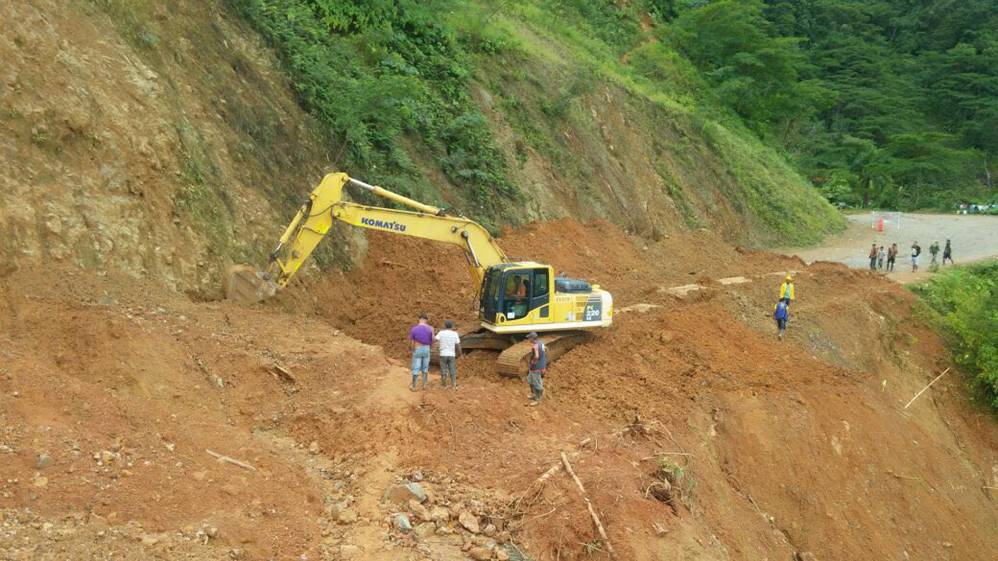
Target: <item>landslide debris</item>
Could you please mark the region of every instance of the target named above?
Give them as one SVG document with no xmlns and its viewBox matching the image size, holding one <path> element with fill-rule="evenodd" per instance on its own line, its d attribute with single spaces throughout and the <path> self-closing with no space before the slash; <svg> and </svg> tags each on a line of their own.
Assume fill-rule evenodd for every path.
<svg viewBox="0 0 998 561">
<path fill-rule="evenodd" d="M 989 558 L 997 551 L 993 497 L 998 433 L 991 419 L 968 404 L 958 377 L 942 379 L 908 411 L 900 409 L 940 368 L 946 354 L 939 338 L 920 321 L 914 297 L 876 274 L 733 249 L 704 231 L 647 243 L 604 223 L 585 225 L 566 220 L 506 232 L 504 247 L 598 282 L 614 293 L 620 310 L 613 327 L 551 365 L 544 405 L 527 408 L 524 382 L 495 376 L 493 355 L 475 352 L 459 362 L 460 390 L 440 390 L 434 375 L 429 390 L 409 393 L 403 334 L 416 313 L 427 310 L 432 320 L 472 317 L 462 257 L 428 244 L 373 235 L 365 259 L 351 272 L 302 281 L 274 302 L 252 308 L 192 300 L 156 283 L 71 269 L 23 270 L 0 279 L 0 425 L 2 554 L 14 559 L 75 557 L 94 551 L 125 558 L 258 559 L 601 559 L 608 553 L 584 501 L 588 497 L 619 557 L 639 561 L 694 555 L 705 559 L 816 558 L 824 561 L 863 558 Z M 786 341 L 776 341 L 769 312 L 780 275 L 797 269 L 798 296 Z M 661 289 L 717 279 L 683 298 Z M 564 451 L 584 487 L 586 497 L 559 465 Z M 208 450 L 252 467 L 220 461 Z"/>
</svg>

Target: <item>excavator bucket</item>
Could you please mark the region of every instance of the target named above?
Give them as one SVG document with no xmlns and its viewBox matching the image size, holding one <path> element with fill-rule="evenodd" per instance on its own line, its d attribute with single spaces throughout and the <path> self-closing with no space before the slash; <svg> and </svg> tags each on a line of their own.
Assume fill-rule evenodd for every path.
<svg viewBox="0 0 998 561">
<path fill-rule="evenodd" d="M 273 297 L 277 291 L 277 285 L 269 279 L 267 274 L 247 265 L 236 265 L 229 268 L 226 273 L 225 290 L 226 298 L 244 305 L 251 305 Z"/>
</svg>

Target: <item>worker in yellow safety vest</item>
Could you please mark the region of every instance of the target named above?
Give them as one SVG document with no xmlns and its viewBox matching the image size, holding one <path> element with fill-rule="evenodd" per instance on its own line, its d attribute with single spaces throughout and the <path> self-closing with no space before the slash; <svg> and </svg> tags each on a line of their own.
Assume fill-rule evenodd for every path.
<svg viewBox="0 0 998 561">
<path fill-rule="evenodd" d="M 792 275 L 788 273 L 780 287 L 779 300 L 785 302 L 788 307 L 795 298 L 795 293 Z"/>
</svg>

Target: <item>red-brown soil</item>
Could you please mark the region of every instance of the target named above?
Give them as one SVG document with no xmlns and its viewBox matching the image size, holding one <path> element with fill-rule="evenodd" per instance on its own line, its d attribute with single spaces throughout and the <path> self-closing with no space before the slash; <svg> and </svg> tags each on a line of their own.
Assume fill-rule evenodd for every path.
<svg viewBox="0 0 998 561">
<path fill-rule="evenodd" d="M 460 360 L 460 390 L 440 390 L 434 371 L 428 391 L 407 392 L 405 331 L 421 310 L 437 325 L 446 317 L 472 321 L 474 297 L 460 253 L 425 242 L 371 234 L 366 256 L 353 271 L 303 279 L 275 301 L 248 310 L 225 302 L 196 303 L 153 283 L 65 270 L 14 272 L 0 283 L 0 445 L 0 559 L 42 559 L 100 555 L 139 559 L 465 559 L 459 522 L 449 518 L 432 537 L 413 541 L 391 529 L 394 512 L 410 510 L 381 503 L 382 492 L 398 479 L 421 473 L 434 505 L 474 512 L 535 560 L 607 559 L 577 486 L 560 470 L 539 487 L 534 481 L 567 453 L 620 559 L 790 559 L 808 553 L 820 561 L 863 559 L 989 559 L 998 555 L 993 487 L 998 486 L 998 431 L 993 418 L 973 404 L 957 371 L 948 375 L 905 411 L 904 404 L 947 364 L 943 343 L 919 318 L 916 300 L 902 288 L 876 275 L 729 247 L 705 230 L 651 244 L 604 224 L 584 225 L 564 220 L 507 232 L 499 241 L 511 256 L 549 262 L 562 271 L 599 283 L 614 294 L 619 312 L 613 327 L 561 358 L 549 370 L 544 404 L 526 408 L 526 383 L 494 375 L 494 356 L 479 351 Z M 799 270 L 788 340 L 776 340 L 770 313 L 782 272 Z M 710 285 L 679 299 L 663 289 L 697 282 Z M 216 461 L 205 449 L 251 464 L 255 471 Z M 661 498 L 662 466 L 672 473 L 672 491 Z M 725 285 L 717 281 L 737 274 L 753 282 Z M 54 465 L 38 469 L 38 453 L 51 455 Z M 357 520 L 337 516 L 350 508 Z"/>
</svg>

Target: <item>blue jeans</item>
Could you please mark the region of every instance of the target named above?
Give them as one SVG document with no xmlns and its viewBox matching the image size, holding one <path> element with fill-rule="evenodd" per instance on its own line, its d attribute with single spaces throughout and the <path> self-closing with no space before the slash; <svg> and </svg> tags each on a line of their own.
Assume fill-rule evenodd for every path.
<svg viewBox="0 0 998 561">
<path fill-rule="evenodd" d="M 429 345 L 420 345 L 413 350 L 412 355 L 412 386 L 415 387 L 420 373 L 422 373 L 422 381 L 424 387 L 427 383 L 427 380 L 431 353 Z"/>
</svg>

